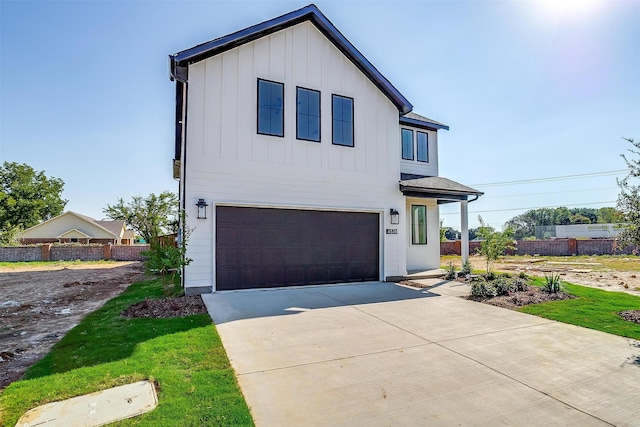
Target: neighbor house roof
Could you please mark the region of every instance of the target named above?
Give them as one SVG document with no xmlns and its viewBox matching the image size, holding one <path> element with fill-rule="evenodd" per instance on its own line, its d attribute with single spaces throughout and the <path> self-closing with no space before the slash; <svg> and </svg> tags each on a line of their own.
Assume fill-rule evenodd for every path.
<svg viewBox="0 0 640 427">
<path fill-rule="evenodd" d="M 480 191 L 443 177 L 426 177 L 415 179 L 403 180 L 399 181 L 400 189 L 406 196 L 426 197 L 439 199 L 439 203 L 444 203 L 452 201 L 466 200 L 470 195 L 478 197 L 484 194 Z"/>
<path fill-rule="evenodd" d="M 107 233 L 117 238 L 121 238 L 120 234 L 125 222 L 120 220 L 114 221 L 98 221 L 90 217 L 71 211 L 67 211 L 59 215 L 48 220 L 42 222 L 23 231 L 22 234 L 41 227 L 45 224 L 50 223 L 65 215 L 72 215 L 101 229 Z M 64 234 L 72 230 L 67 230 Z M 88 234 L 87 237 L 91 237 Z M 87 234 L 82 232 L 80 233 Z"/>
<path fill-rule="evenodd" d="M 222 37 L 209 41 L 179 52 L 169 56 L 170 64 L 171 79 L 177 79 L 185 82 L 188 77 L 188 65 L 197 62 L 273 33 L 298 24 L 305 21 L 310 21 L 385 94 L 398 109 L 401 115 L 411 111 L 413 106 L 345 37 L 319 10 L 313 3 L 302 8 L 275 18 Z"/>
<path fill-rule="evenodd" d="M 436 130 L 436 131 L 440 129 L 449 130 L 449 126 L 444 124 L 420 115 L 413 112 L 409 112 L 400 117 L 400 124 L 422 128 L 430 130 Z"/>
<path fill-rule="evenodd" d="M 122 230 L 125 225 L 125 221 L 121 220 L 106 221 L 102 220 L 101 221 L 93 220 L 94 223 L 101 226 L 109 231 L 116 236 L 121 237 Z"/>
</svg>

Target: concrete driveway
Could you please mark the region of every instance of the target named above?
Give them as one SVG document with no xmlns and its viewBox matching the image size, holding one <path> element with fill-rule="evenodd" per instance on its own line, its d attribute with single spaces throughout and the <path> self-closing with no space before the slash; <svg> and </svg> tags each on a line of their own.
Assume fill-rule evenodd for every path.
<svg viewBox="0 0 640 427">
<path fill-rule="evenodd" d="M 461 299 L 456 296 L 467 293 L 466 285 L 452 282 L 436 285 L 429 291 L 376 282 L 357 284 L 217 293 L 203 296 L 237 374 L 238 380 L 258 426 L 422 426 L 443 425 L 586 426 L 599 425 L 640 426 L 640 342 Z"/>
</svg>

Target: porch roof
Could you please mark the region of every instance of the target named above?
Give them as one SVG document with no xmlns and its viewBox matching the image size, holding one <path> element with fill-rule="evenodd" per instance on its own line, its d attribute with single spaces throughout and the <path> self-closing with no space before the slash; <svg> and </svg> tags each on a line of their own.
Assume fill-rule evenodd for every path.
<svg viewBox="0 0 640 427">
<path fill-rule="evenodd" d="M 421 178 L 404 180 L 399 181 L 400 190 L 405 196 L 425 198 L 432 198 L 437 199 L 439 204 L 468 200 L 468 196 L 475 196 L 476 199 L 485 193 L 480 191 L 443 177 L 425 177 Z"/>
</svg>

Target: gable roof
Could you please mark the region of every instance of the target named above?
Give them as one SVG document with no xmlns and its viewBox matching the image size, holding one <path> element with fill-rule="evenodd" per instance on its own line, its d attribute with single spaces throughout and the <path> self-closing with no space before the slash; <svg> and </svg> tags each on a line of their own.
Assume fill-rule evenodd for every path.
<svg viewBox="0 0 640 427">
<path fill-rule="evenodd" d="M 59 215 L 50 219 L 44 221 L 32 227 L 23 230 L 21 234 L 38 228 L 46 224 L 54 221 L 64 216 L 69 215 L 75 216 L 83 221 L 87 222 L 94 226 L 98 227 L 107 233 L 117 238 L 121 237 L 119 229 L 117 233 L 106 227 L 105 225 L 111 226 L 107 223 L 124 223 L 124 221 L 97 221 L 90 217 L 71 211 L 66 211 Z"/>
<path fill-rule="evenodd" d="M 449 126 L 444 124 L 420 115 L 413 112 L 410 112 L 400 117 L 400 123 L 408 126 L 412 126 L 436 131 L 440 129 L 449 130 Z"/>
<path fill-rule="evenodd" d="M 340 32 L 320 11 L 313 3 L 300 9 L 222 37 L 195 46 L 169 56 L 170 62 L 170 78 L 185 82 L 188 78 L 188 65 L 219 54 L 226 51 L 305 21 L 309 21 L 317 27 L 348 59 L 352 61 L 397 108 L 401 115 L 408 113 L 412 110 L 413 106 Z"/>
<path fill-rule="evenodd" d="M 93 220 L 94 223 L 106 229 L 117 237 L 121 237 L 122 230 L 125 225 L 125 221 L 121 220 L 104 221 L 104 220 L 101 221 Z"/>
</svg>

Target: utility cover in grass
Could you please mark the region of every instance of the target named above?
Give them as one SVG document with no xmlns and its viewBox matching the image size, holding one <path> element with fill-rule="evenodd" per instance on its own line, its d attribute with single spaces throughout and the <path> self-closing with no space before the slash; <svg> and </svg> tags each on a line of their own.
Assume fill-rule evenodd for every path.
<svg viewBox="0 0 640 427">
<path fill-rule="evenodd" d="M 15 427 L 56 426 L 93 427 L 100 426 L 136 416 L 153 410 L 157 405 L 158 401 L 154 385 L 148 381 L 141 381 L 57 402 L 49 403 L 27 411 L 19 420 Z"/>
</svg>

